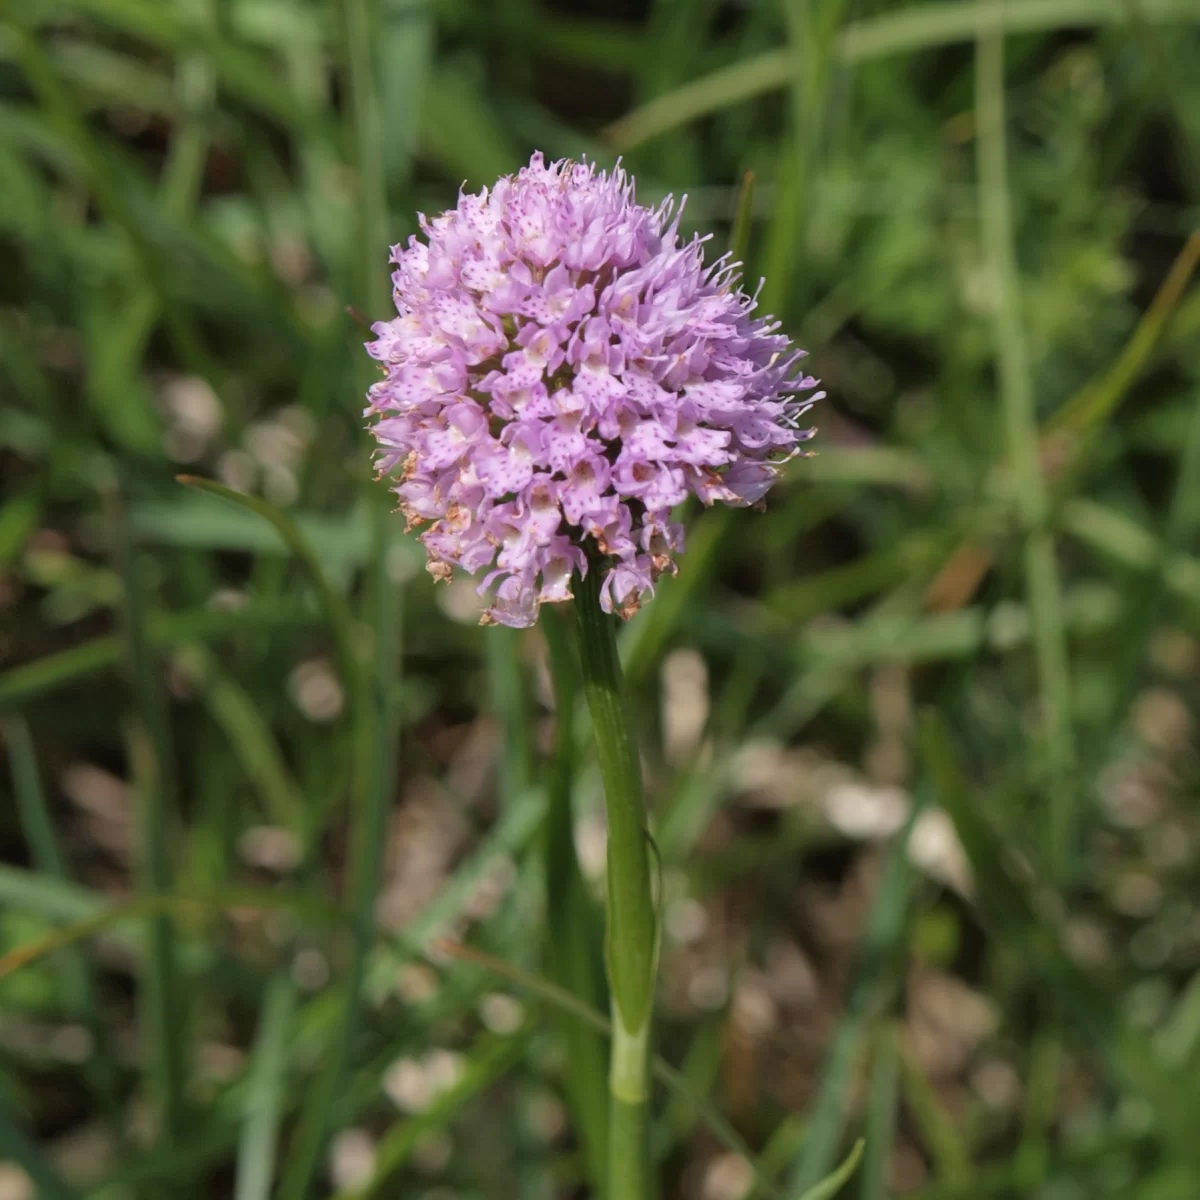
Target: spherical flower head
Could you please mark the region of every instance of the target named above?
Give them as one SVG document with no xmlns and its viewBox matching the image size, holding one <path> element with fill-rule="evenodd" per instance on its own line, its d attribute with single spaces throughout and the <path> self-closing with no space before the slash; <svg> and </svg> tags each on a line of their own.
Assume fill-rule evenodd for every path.
<svg viewBox="0 0 1200 1200">
<path fill-rule="evenodd" d="M 492 596 L 483 620 L 519 627 L 533 624 L 541 603 L 569 600 L 574 572 L 604 570 L 601 599 L 606 610 L 628 617 L 640 607 L 684 543 L 682 530 L 669 515 L 689 495 L 740 506 L 758 502 L 814 430 L 798 428 L 817 381 L 796 371 L 801 356 L 771 321 L 753 316 L 756 300 L 739 289 L 738 265 L 723 259 L 705 267 L 702 238 L 680 241 L 678 212 L 671 197 L 654 209 L 638 204 L 627 173 L 564 160 L 547 165 L 537 153 L 527 167 L 420 225 L 426 237 L 392 249 L 396 318 L 376 324 L 368 351 L 382 366 L 384 377 L 370 389 L 368 410 L 382 473 L 400 472 L 396 491 L 410 527 L 428 525 L 422 536 L 434 579 L 449 579 L 454 568 L 485 573 L 479 590 Z"/>
</svg>

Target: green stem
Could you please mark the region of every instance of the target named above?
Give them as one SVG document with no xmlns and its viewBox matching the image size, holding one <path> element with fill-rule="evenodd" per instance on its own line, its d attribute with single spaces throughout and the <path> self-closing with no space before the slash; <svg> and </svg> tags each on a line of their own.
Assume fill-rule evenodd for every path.
<svg viewBox="0 0 1200 1200">
<path fill-rule="evenodd" d="M 648 843 L 639 757 L 617 652 L 614 621 L 599 605 L 603 563 L 593 559 L 587 577 L 577 583 L 576 612 L 582 674 L 605 792 L 608 821 L 607 875 L 608 901 L 606 956 L 612 996 L 613 1034 L 609 1078 L 610 1098 L 609 1195 L 615 1200 L 641 1200 L 649 1195 L 647 1148 L 650 1036 L 657 954 L 656 920 L 651 889 Z"/>
<path fill-rule="evenodd" d="M 610 1094 L 608 1196 L 613 1200 L 627 1197 L 631 1200 L 640 1200 L 651 1195 L 648 1172 L 648 1108 L 645 1101 L 634 1103 L 621 1100 L 614 1091 Z M 614 1056 L 617 1042 L 614 1036 Z M 619 1026 L 614 1025 L 614 1033 Z"/>
</svg>

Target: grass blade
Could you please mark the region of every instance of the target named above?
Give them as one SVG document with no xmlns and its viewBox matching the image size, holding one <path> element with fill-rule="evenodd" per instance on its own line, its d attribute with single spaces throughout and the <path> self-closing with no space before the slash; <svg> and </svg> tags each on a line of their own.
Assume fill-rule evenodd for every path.
<svg viewBox="0 0 1200 1200">
<path fill-rule="evenodd" d="M 288 1039 L 297 997 L 294 984 L 285 973 L 274 977 L 266 990 L 257 1042 L 248 1082 L 244 1118 L 238 1149 L 235 1200 L 267 1200 L 274 1174 L 280 1123 L 287 1085 Z"/>
<path fill-rule="evenodd" d="M 122 232 L 135 256 L 144 279 L 161 304 L 166 325 L 181 359 L 216 386 L 217 375 L 195 327 L 167 285 L 161 263 L 127 201 L 126 195 L 69 91 L 64 86 L 44 49 L 23 21 L 10 20 L 9 25 L 16 42 L 19 62 L 48 115 L 63 137 L 86 165 L 89 183 L 95 194 L 97 205 L 111 224 Z M 0 5 L 0 11 L 7 13 L 10 7 L 7 1 Z"/>
<path fill-rule="evenodd" d="M 164 206 L 178 216 L 185 216 L 193 207 L 202 182 L 209 141 L 208 128 L 215 107 L 216 91 L 215 73 L 210 56 L 203 50 L 182 55 L 176 67 L 175 89 L 184 117 L 175 131 L 163 171 L 160 192 Z M 175 6 L 197 28 L 211 28 L 214 16 L 214 0 L 183 0 Z"/>
<path fill-rule="evenodd" d="M 140 897 L 110 906 L 99 896 L 72 885 L 49 887 L 38 875 L 13 868 L 0 869 L 0 899 L 41 914 L 50 919 L 70 922 L 62 927 L 0 955 L 0 979 L 76 942 L 110 931 L 124 923 L 169 914 L 179 918 L 218 914 L 234 909 L 258 909 L 267 912 L 290 912 L 325 928 L 347 923 L 347 915 L 306 893 L 230 887 L 214 892 L 182 892 Z M 139 943 L 130 941 L 130 948 L 137 951 Z"/>
<path fill-rule="evenodd" d="M 789 1188 L 793 1195 L 809 1195 L 810 1190 L 818 1188 L 834 1166 L 847 1115 L 847 1096 L 866 1044 L 868 1026 L 891 986 L 892 963 L 906 926 L 911 873 L 906 854 L 909 837 L 921 806 L 918 802 L 903 829 L 896 836 L 889 851 L 887 864 L 867 921 L 859 963 L 844 1012 L 827 1055 L 818 1095 L 809 1119 L 808 1132 L 792 1171 Z"/>
<path fill-rule="evenodd" d="M 1040 986 L 1052 988 L 1061 1000 L 1063 1016 L 1086 1033 L 1115 1076 L 1143 1095 L 1156 1112 L 1165 1139 L 1192 1170 L 1200 1169 L 1200 1146 L 1196 1142 L 1189 1098 L 1179 1088 L 1174 1078 L 1163 1070 L 1142 1035 L 1131 1027 L 1102 983 L 1078 968 L 1062 946 L 1052 913 L 1066 911 L 1060 899 L 1042 889 L 1032 894 L 1028 880 L 1030 872 L 1027 857 L 1018 868 L 1010 848 L 997 836 L 979 812 L 944 723 L 933 711 L 926 711 L 920 722 L 918 741 L 922 763 L 937 796 L 952 819 L 970 863 L 983 913 L 1013 950 L 1037 972 Z"/>
<path fill-rule="evenodd" d="M 474 890 L 500 857 L 516 858 L 544 826 L 546 796 L 540 789 L 534 789 L 527 793 L 500 818 L 470 856 L 462 863 L 436 897 L 405 932 L 401 947 L 386 947 L 371 964 L 366 985 L 366 992 L 372 996 L 386 995 L 392 987 L 396 971 L 401 964 L 425 953 L 431 939 L 442 936 L 462 912 Z"/>
<path fill-rule="evenodd" d="M 678 576 L 661 580 L 654 604 L 645 606 L 622 630 L 619 642 L 622 665 L 631 688 L 636 688 L 654 667 L 663 648 L 717 568 L 719 552 L 736 520 L 735 510 L 723 505 L 705 511 L 689 531 L 688 552 L 682 559 Z"/>
<path fill-rule="evenodd" d="M 973 40 L 977 32 L 978 13 L 970 5 L 955 1 L 917 5 L 857 22 L 843 32 L 837 52 L 848 61 L 865 61 L 891 55 Z M 983 0 L 990 10 L 989 16 L 1007 35 L 1130 23 L 1129 0 Z M 1136 10 L 1139 20 L 1164 23 L 1195 21 L 1200 15 L 1191 0 L 1137 0 Z"/>
<path fill-rule="evenodd" d="M 898 1055 L 907 1108 L 922 1139 L 939 1180 L 950 1192 L 970 1195 L 973 1187 L 970 1153 L 952 1118 L 943 1105 L 920 1062 L 902 1037 L 894 1036 L 894 1047 Z"/>
<path fill-rule="evenodd" d="M 66 871 L 50 817 L 27 722 L 21 716 L 0 717 L 0 732 L 8 752 L 19 821 L 31 852 L 32 861 L 40 872 L 58 879 L 66 879 Z"/>
<path fill-rule="evenodd" d="M 197 639 L 215 639 L 277 628 L 302 628 L 314 624 L 314 617 L 301 604 L 259 602 L 234 612 L 205 609 L 174 613 L 154 612 L 147 615 L 145 635 L 151 648 L 157 650 L 185 645 Z M 100 637 L 9 670 L 0 675 L 0 709 L 14 708 L 120 664 L 123 651 L 121 640 L 115 637 Z"/>
<path fill-rule="evenodd" d="M 603 131 L 604 142 L 615 151 L 628 151 L 701 117 L 783 87 L 791 78 L 794 68 L 794 55 L 787 50 L 771 52 L 727 66 L 657 97 L 607 126 Z"/>
<path fill-rule="evenodd" d="M 861 1200 L 888 1200 L 890 1193 L 888 1178 L 891 1155 L 895 1142 L 898 1112 L 899 1088 L 899 1062 L 896 1043 L 897 1030 L 889 1026 L 882 1030 L 875 1043 L 870 1082 L 868 1088 L 864 1159 L 860 1191 Z"/>
<path fill-rule="evenodd" d="M 0 731 L 8 751 L 20 824 L 31 851 L 31 859 L 38 873 L 50 879 L 65 882 L 68 877 L 51 820 L 28 726 L 23 717 L 0 717 Z M 62 977 L 68 1011 L 83 1021 L 95 1041 L 96 1053 L 83 1071 L 101 1107 L 116 1129 L 120 1130 L 120 1111 L 115 1070 L 100 1016 L 93 979 L 86 960 L 76 949 L 64 956 Z"/>
<path fill-rule="evenodd" d="M 355 675 L 357 658 L 353 615 L 345 598 L 332 587 L 318 557 L 293 521 L 281 510 L 264 499 L 234 490 L 212 480 L 181 474 L 177 480 L 186 486 L 208 493 L 253 512 L 271 524 L 307 572 L 317 592 L 335 639 L 346 679 L 351 680 Z"/>
<path fill-rule="evenodd" d="M 131 683 L 139 715 L 128 731 L 129 752 L 137 798 L 141 840 L 140 889 L 147 898 L 156 899 L 170 893 L 174 873 L 171 849 L 171 826 L 176 814 L 173 753 L 168 716 L 155 659 L 147 640 L 142 576 L 127 515 L 122 511 L 118 515 L 125 602 L 123 631 Z M 163 1135 L 169 1144 L 182 1134 L 185 1123 L 186 1030 L 175 950 L 176 934 L 166 913 L 161 913 L 150 920 L 150 958 L 140 997 L 145 1025 L 154 1044 L 149 1058 L 155 1078 L 156 1099 L 162 1107 Z"/>
<path fill-rule="evenodd" d="M 748 255 L 753 219 L 753 208 L 757 182 L 755 172 L 748 170 L 744 174 L 736 199 L 734 220 L 731 234 L 729 251 L 732 261 L 745 264 Z M 743 279 L 745 276 L 745 269 L 743 265 Z"/>
<path fill-rule="evenodd" d="M 1110 417 L 1150 359 L 1151 354 L 1161 340 L 1200 259 L 1200 231 L 1188 239 L 1116 362 L 1097 378 L 1085 385 L 1057 410 L 1042 427 L 1039 454 L 1048 477 L 1064 475 L 1082 459 L 1081 439 Z M 972 598 L 996 557 L 989 546 L 970 539 L 961 545 L 931 581 L 926 594 L 926 607 L 941 611 L 961 607 Z M 824 458 L 812 460 L 815 468 Z"/>
<path fill-rule="evenodd" d="M 1063 1049 L 1058 1016 L 1054 1013 L 1035 1037 L 1030 1052 L 1025 1092 L 1021 1140 L 1014 1158 L 1014 1171 L 1022 1191 L 1034 1194 L 1046 1184 L 1051 1162 L 1051 1133 L 1058 1111 L 1060 1086 L 1063 1070 Z"/>
<path fill-rule="evenodd" d="M 982 0 L 978 9 L 981 23 L 976 56 L 976 103 L 980 220 L 985 259 L 996 290 L 994 325 L 996 364 L 1016 492 L 1016 502 L 1024 533 L 1025 584 L 1032 618 L 1038 678 L 1046 725 L 1044 740 L 1049 787 L 1047 833 L 1056 874 L 1065 870 L 1075 831 L 1075 786 L 1071 776 L 1075 757 L 1069 670 L 1059 578 L 1053 536 L 1048 527 L 1048 497 L 1040 463 L 1035 405 L 1026 338 L 1021 315 L 1008 178 L 1004 76 L 1004 39 L 1000 9 Z"/>
<path fill-rule="evenodd" d="M 1200 230 L 1193 232 L 1176 258 L 1149 306 L 1117 360 L 1102 377 L 1083 388 L 1058 409 L 1045 425 L 1046 436 L 1071 433 L 1081 434 L 1107 420 L 1134 382 L 1162 337 L 1200 261 Z"/>
<path fill-rule="evenodd" d="M 360 1017 L 369 958 L 375 934 L 375 903 L 382 875 L 389 808 L 395 788 L 395 748 L 396 724 L 393 700 L 399 654 L 397 631 L 399 599 L 388 583 L 385 552 L 377 554 L 372 593 L 376 601 L 374 672 L 363 671 L 353 677 L 356 692 L 354 737 L 356 770 L 355 803 L 350 819 L 353 842 L 351 913 L 354 933 L 352 954 L 341 1002 L 342 1010 L 335 1045 L 302 1116 L 294 1142 L 296 1151 L 281 1185 L 281 1196 L 288 1200 L 301 1200 L 310 1193 L 333 1121 L 334 1109 L 343 1085 Z M 387 545 L 388 524 L 382 525 L 381 540 Z"/>
<path fill-rule="evenodd" d="M 336 1193 L 335 1200 L 365 1200 L 385 1192 L 396 1194 L 389 1186 L 393 1177 L 404 1165 L 422 1136 L 449 1123 L 463 1106 L 488 1088 L 521 1058 L 528 1046 L 529 1029 L 504 1037 L 487 1036 L 468 1057 L 462 1076 L 455 1085 L 444 1092 L 421 1114 L 397 1122 L 383 1135 L 376 1149 L 376 1167 L 372 1178 L 365 1186 Z"/>
<path fill-rule="evenodd" d="M 729 107 L 787 87 L 802 67 L 792 49 L 769 51 L 719 69 L 655 98 L 604 128 L 604 139 L 614 150 L 629 151 L 676 128 Z M 834 56 L 846 65 L 975 39 L 978 27 L 978 11 L 971 3 L 953 2 L 921 5 L 851 23 L 842 29 L 834 44 Z M 1127 24 L 1130 14 L 1124 0 L 997 0 L 994 7 L 1002 12 L 1003 31 L 1008 34 L 1040 32 L 1063 28 Z M 1160 22 L 1198 22 L 1200 17 L 1193 0 L 1140 0 L 1136 11 L 1140 20 Z"/>
<path fill-rule="evenodd" d="M 227 92 L 282 126 L 320 138 L 328 132 L 304 105 L 297 103 L 272 69 L 271 60 L 265 55 L 254 52 L 221 35 L 219 29 L 176 6 L 159 4 L 151 0 L 71 0 L 72 10 L 91 15 L 114 28 L 168 52 L 187 52 L 198 48 L 206 54 Z"/>
<path fill-rule="evenodd" d="M 799 1196 L 797 1200 L 831 1200 L 849 1180 L 855 1170 L 862 1155 L 865 1142 L 860 1138 L 854 1145 L 846 1158 L 832 1173 Z"/>
<path fill-rule="evenodd" d="M 344 621 L 354 721 L 355 805 L 351 817 L 354 852 L 351 877 L 354 942 L 335 1045 L 300 1121 L 294 1144 L 297 1150 L 280 1187 L 283 1200 L 303 1200 L 311 1191 L 319 1162 L 334 1121 L 334 1107 L 340 1097 L 360 1019 L 375 928 L 375 903 L 382 876 L 390 805 L 395 793 L 397 722 L 393 701 L 399 668 L 399 593 L 390 580 L 389 559 L 394 547 L 393 519 L 381 502 L 383 497 L 375 487 L 370 497 L 372 520 L 372 551 L 367 601 L 373 611 L 374 642 L 371 669 L 359 661 L 349 640 L 349 610 L 337 619 Z M 350 90 L 350 110 L 362 204 L 362 254 L 358 274 L 362 297 L 375 313 L 385 313 L 390 297 L 386 276 L 387 205 L 384 138 L 372 53 L 374 31 L 370 0 L 343 0 L 342 9 Z M 363 356 L 359 370 L 365 375 L 368 364 Z"/>
<path fill-rule="evenodd" d="M 180 667 L 200 687 L 210 714 L 224 732 L 237 758 L 260 794 L 267 817 L 281 827 L 293 830 L 303 846 L 308 844 L 307 809 L 304 797 L 284 760 L 271 730 L 251 698 L 239 684 L 219 670 L 212 655 L 197 645 L 186 646 L 178 659 Z"/>
</svg>

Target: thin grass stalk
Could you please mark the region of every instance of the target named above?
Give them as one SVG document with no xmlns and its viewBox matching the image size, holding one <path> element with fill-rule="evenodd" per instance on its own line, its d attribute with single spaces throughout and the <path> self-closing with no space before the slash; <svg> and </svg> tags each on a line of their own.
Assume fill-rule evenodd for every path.
<svg viewBox="0 0 1200 1200">
<path fill-rule="evenodd" d="M 274 1173 L 280 1122 L 286 1106 L 288 1055 L 288 1038 L 297 1000 L 296 986 L 284 971 L 274 976 L 267 986 L 245 1101 L 245 1116 L 239 1140 L 234 1200 L 265 1200 L 270 1194 Z"/>
<path fill-rule="evenodd" d="M 802 56 L 791 46 L 763 52 L 718 68 L 656 97 L 605 127 L 600 134 L 612 151 L 626 152 L 693 121 L 787 87 L 803 67 Z M 977 19 L 971 5 L 958 0 L 920 4 L 847 23 L 838 33 L 829 56 L 841 64 L 850 65 L 972 40 L 977 31 Z M 1129 0 L 992 0 L 1005 31 L 1011 35 L 1069 28 L 1085 28 L 1129 24 Z M 1142 22 L 1191 24 L 1200 16 L 1193 0 L 1137 0 L 1137 15 Z"/>
<path fill-rule="evenodd" d="M 382 874 L 390 802 L 395 789 L 397 725 L 393 701 L 398 676 L 400 593 L 389 577 L 388 560 L 393 541 L 392 520 L 386 506 L 376 500 L 372 508 L 372 551 L 368 582 L 368 606 L 372 610 L 374 637 L 369 656 L 361 644 L 352 648 L 353 669 L 349 683 L 354 702 L 355 805 L 351 817 L 354 846 L 351 906 L 354 938 L 336 1041 L 314 1097 L 306 1109 L 296 1142 L 298 1154 L 285 1177 L 280 1193 L 288 1200 L 301 1200 L 310 1193 L 349 1070 L 351 1049 L 358 1031 L 362 993 L 375 928 L 374 909 Z M 354 139 L 362 202 L 361 290 L 371 308 L 382 314 L 390 296 L 381 268 L 386 247 L 387 211 L 382 149 L 383 135 L 372 61 L 372 24 L 369 0 L 344 0 L 342 11 L 345 30 Z"/>
<path fill-rule="evenodd" d="M 125 595 L 123 632 L 128 672 L 138 717 L 129 729 L 129 747 L 138 798 L 141 848 L 140 889 L 150 900 L 170 894 L 174 880 L 169 832 L 176 808 L 170 728 L 156 663 L 146 636 L 147 625 L 143 585 L 130 522 L 120 500 L 113 498 Z M 140 1002 L 151 1042 L 149 1064 L 161 1110 L 163 1138 L 170 1144 L 183 1135 L 186 1119 L 184 1099 L 186 1022 L 179 985 L 175 929 L 164 911 L 150 919 L 150 959 L 141 986 Z"/>
<path fill-rule="evenodd" d="M 652 1015 L 657 955 L 657 926 L 651 887 L 649 848 L 639 755 L 616 646 L 614 617 L 603 612 L 599 599 L 604 566 L 593 558 L 586 577 L 577 581 L 575 602 L 580 663 L 604 787 L 608 822 L 607 871 L 608 900 L 606 954 L 612 1001 L 612 1038 L 609 1075 L 610 1103 L 608 1193 L 612 1200 L 644 1200 L 651 1195 L 648 1160 L 649 1078 Z"/>
<path fill-rule="evenodd" d="M 38 871 L 58 879 L 66 879 L 66 871 L 51 821 L 39 775 L 34 748 L 28 725 L 24 718 L 15 714 L 0 714 L 0 734 L 7 749 L 19 824 L 29 847 L 32 860 Z"/>
<path fill-rule="evenodd" d="M 1059 1107 L 1061 1082 L 1063 1074 L 1063 1049 L 1061 1003 L 1057 996 L 1045 1003 L 1048 1013 L 1044 1026 L 1035 1037 L 1030 1049 L 1024 1096 L 1021 1140 L 1013 1159 L 1015 1176 L 1022 1194 L 1035 1194 L 1046 1184 L 1052 1161 L 1052 1133 Z"/>
<path fill-rule="evenodd" d="M 899 1032 L 890 1025 L 884 1025 L 875 1039 L 874 1052 L 868 1088 L 864 1155 L 860 1191 L 861 1200 L 887 1200 L 889 1193 L 888 1175 L 891 1155 L 896 1140 L 899 1093 L 899 1062 L 896 1043 Z"/>
<path fill-rule="evenodd" d="M 1068 660 L 1060 584 L 1053 536 L 1048 525 L 1049 508 L 1047 490 L 1039 459 L 1039 439 L 1030 364 L 1021 311 L 1007 167 L 1003 8 L 980 0 L 976 64 L 976 93 L 980 222 L 985 255 L 995 292 L 994 321 L 996 364 L 1015 488 L 1015 502 L 1023 533 L 1025 583 L 1031 614 L 1037 672 L 1045 723 L 1043 739 L 1049 789 L 1047 833 L 1051 863 L 1057 877 L 1065 870 L 1075 826 L 1073 767 L 1075 759 Z"/>
<path fill-rule="evenodd" d="M 912 884 L 912 871 L 907 856 L 909 837 L 928 796 L 919 792 L 907 822 L 892 841 L 880 885 L 866 922 L 860 959 L 843 1014 L 826 1055 L 819 1091 L 807 1117 L 807 1132 L 789 1179 L 789 1195 L 804 1196 L 822 1185 L 835 1166 L 849 1111 L 848 1098 L 867 1039 L 869 1028 L 894 984 L 896 957 L 906 929 Z"/>
</svg>

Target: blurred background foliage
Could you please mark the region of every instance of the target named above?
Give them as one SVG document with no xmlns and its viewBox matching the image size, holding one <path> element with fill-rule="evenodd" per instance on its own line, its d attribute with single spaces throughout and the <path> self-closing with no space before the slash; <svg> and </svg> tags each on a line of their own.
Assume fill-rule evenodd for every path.
<svg viewBox="0 0 1200 1200">
<path fill-rule="evenodd" d="M 665 1195 L 713 1200 L 806 1194 L 865 1132 L 867 1149 L 840 1196 L 1190 1199 L 1200 1194 L 1200 968 L 1196 708 L 1200 679 L 1200 289 L 1200 4 L 1193 0 L 1032 0 L 915 4 L 874 0 L 4 0 L 0 5 L 0 637 L 0 850 L 0 1197 L 405 1195 L 433 1200 L 581 1195 L 604 1134 L 602 1037 L 547 980 L 603 1011 L 597 944 L 604 830 L 581 713 L 554 719 L 543 632 L 480 631 L 470 582 L 435 588 L 373 479 L 359 412 L 371 375 L 352 314 L 387 317 L 386 249 L 455 197 L 543 152 L 626 162 L 644 199 L 686 191 L 686 224 L 727 247 L 741 196 L 747 273 L 824 378 L 818 457 L 795 463 L 763 512 L 694 512 L 682 573 L 622 633 L 662 857 L 664 936 L 659 1049 L 665 1062 L 654 1141 Z M 175 481 L 182 471 L 252 496 L 259 511 Z"/>
</svg>

